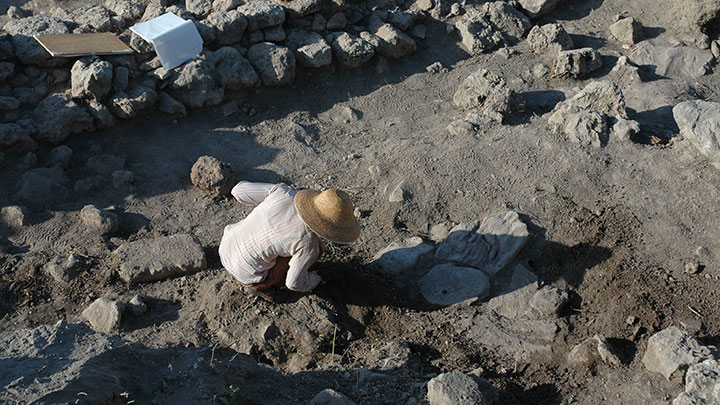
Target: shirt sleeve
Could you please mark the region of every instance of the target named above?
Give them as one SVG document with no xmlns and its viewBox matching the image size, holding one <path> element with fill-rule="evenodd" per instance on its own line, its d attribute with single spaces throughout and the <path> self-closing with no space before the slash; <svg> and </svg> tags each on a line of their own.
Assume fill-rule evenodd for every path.
<svg viewBox="0 0 720 405">
<path fill-rule="evenodd" d="M 248 181 L 241 181 L 232 188 L 231 193 L 236 200 L 243 205 L 254 207 L 261 203 L 267 196 L 271 194 L 277 186 L 276 184 L 246 182 Z"/>
<path fill-rule="evenodd" d="M 289 268 L 286 279 L 286 287 L 293 291 L 308 292 L 314 289 L 321 281 L 321 277 L 316 273 L 312 273 L 308 272 L 309 267 L 316 262 L 320 253 L 316 242 L 314 240 L 312 243 L 298 248 L 293 254 L 289 262 Z"/>
</svg>

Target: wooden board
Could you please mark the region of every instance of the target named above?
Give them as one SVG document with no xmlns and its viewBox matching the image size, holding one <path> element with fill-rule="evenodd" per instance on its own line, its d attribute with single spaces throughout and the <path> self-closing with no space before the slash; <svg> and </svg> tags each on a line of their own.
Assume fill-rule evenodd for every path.
<svg viewBox="0 0 720 405">
<path fill-rule="evenodd" d="M 59 34 L 35 35 L 34 38 L 54 57 L 67 57 L 91 55 L 107 55 L 130 54 L 135 52 L 112 33 L 84 33 L 82 34 Z"/>
</svg>

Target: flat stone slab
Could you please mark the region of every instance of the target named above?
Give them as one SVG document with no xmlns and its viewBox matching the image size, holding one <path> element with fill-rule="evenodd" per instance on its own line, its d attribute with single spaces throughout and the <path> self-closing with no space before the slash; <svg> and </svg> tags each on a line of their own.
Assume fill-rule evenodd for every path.
<svg viewBox="0 0 720 405">
<path fill-rule="evenodd" d="M 418 285 L 422 294 L 428 302 L 441 305 L 450 305 L 465 301 L 475 297 L 482 299 L 488 296 L 490 289 L 489 279 L 485 273 L 475 268 L 465 267 L 461 267 L 451 264 L 442 264 L 434 267 L 424 276 L 418 281 Z"/>
<path fill-rule="evenodd" d="M 390 275 L 397 275 L 416 266 L 418 261 L 421 256 L 430 252 L 433 250 L 433 246 L 425 242 L 419 237 L 413 237 L 402 241 L 392 243 L 380 251 L 376 254 L 372 263 L 379 270 L 383 273 Z"/>
<path fill-rule="evenodd" d="M 640 65 L 650 65 L 655 66 L 655 73 L 659 75 L 674 78 L 698 78 L 708 73 L 710 67 L 714 60 L 711 52 L 690 47 L 668 47 L 653 45 L 647 42 L 642 42 L 636 45 L 630 57 L 631 61 Z"/>
<path fill-rule="evenodd" d="M 201 245 L 189 234 L 178 234 L 170 236 L 135 241 L 124 244 L 114 251 L 113 257 L 119 265 L 118 273 L 124 281 L 132 283 L 155 281 L 203 270 L 206 266 L 206 257 Z"/>
<path fill-rule="evenodd" d="M 528 241 L 529 235 L 526 225 L 519 219 L 519 215 L 513 211 L 509 211 L 503 214 L 488 217 L 480 223 L 467 223 L 459 224 L 451 230 L 449 236 L 436 248 L 436 259 L 454 262 L 460 265 L 474 267 L 482 270 L 492 277 L 505 267 L 517 254 Z"/>
</svg>

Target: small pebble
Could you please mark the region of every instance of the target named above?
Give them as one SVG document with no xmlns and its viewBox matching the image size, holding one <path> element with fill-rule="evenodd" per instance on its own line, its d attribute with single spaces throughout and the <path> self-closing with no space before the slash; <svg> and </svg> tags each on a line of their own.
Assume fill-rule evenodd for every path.
<svg viewBox="0 0 720 405">
<path fill-rule="evenodd" d="M 694 262 L 689 262 L 685 264 L 685 268 L 684 272 L 688 274 L 695 274 L 699 272 L 700 268 L 700 267 L 698 263 L 693 261 Z"/>
</svg>

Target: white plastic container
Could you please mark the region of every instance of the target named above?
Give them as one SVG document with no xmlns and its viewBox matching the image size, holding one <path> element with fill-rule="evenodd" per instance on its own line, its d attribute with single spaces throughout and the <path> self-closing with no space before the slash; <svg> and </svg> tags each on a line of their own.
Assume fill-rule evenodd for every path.
<svg viewBox="0 0 720 405">
<path fill-rule="evenodd" d="M 184 20 L 172 13 L 168 13 L 143 23 L 133 26 L 129 29 L 153 45 L 163 67 L 168 70 L 176 67 L 196 56 L 202 51 L 203 42 L 193 22 Z"/>
</svg>

